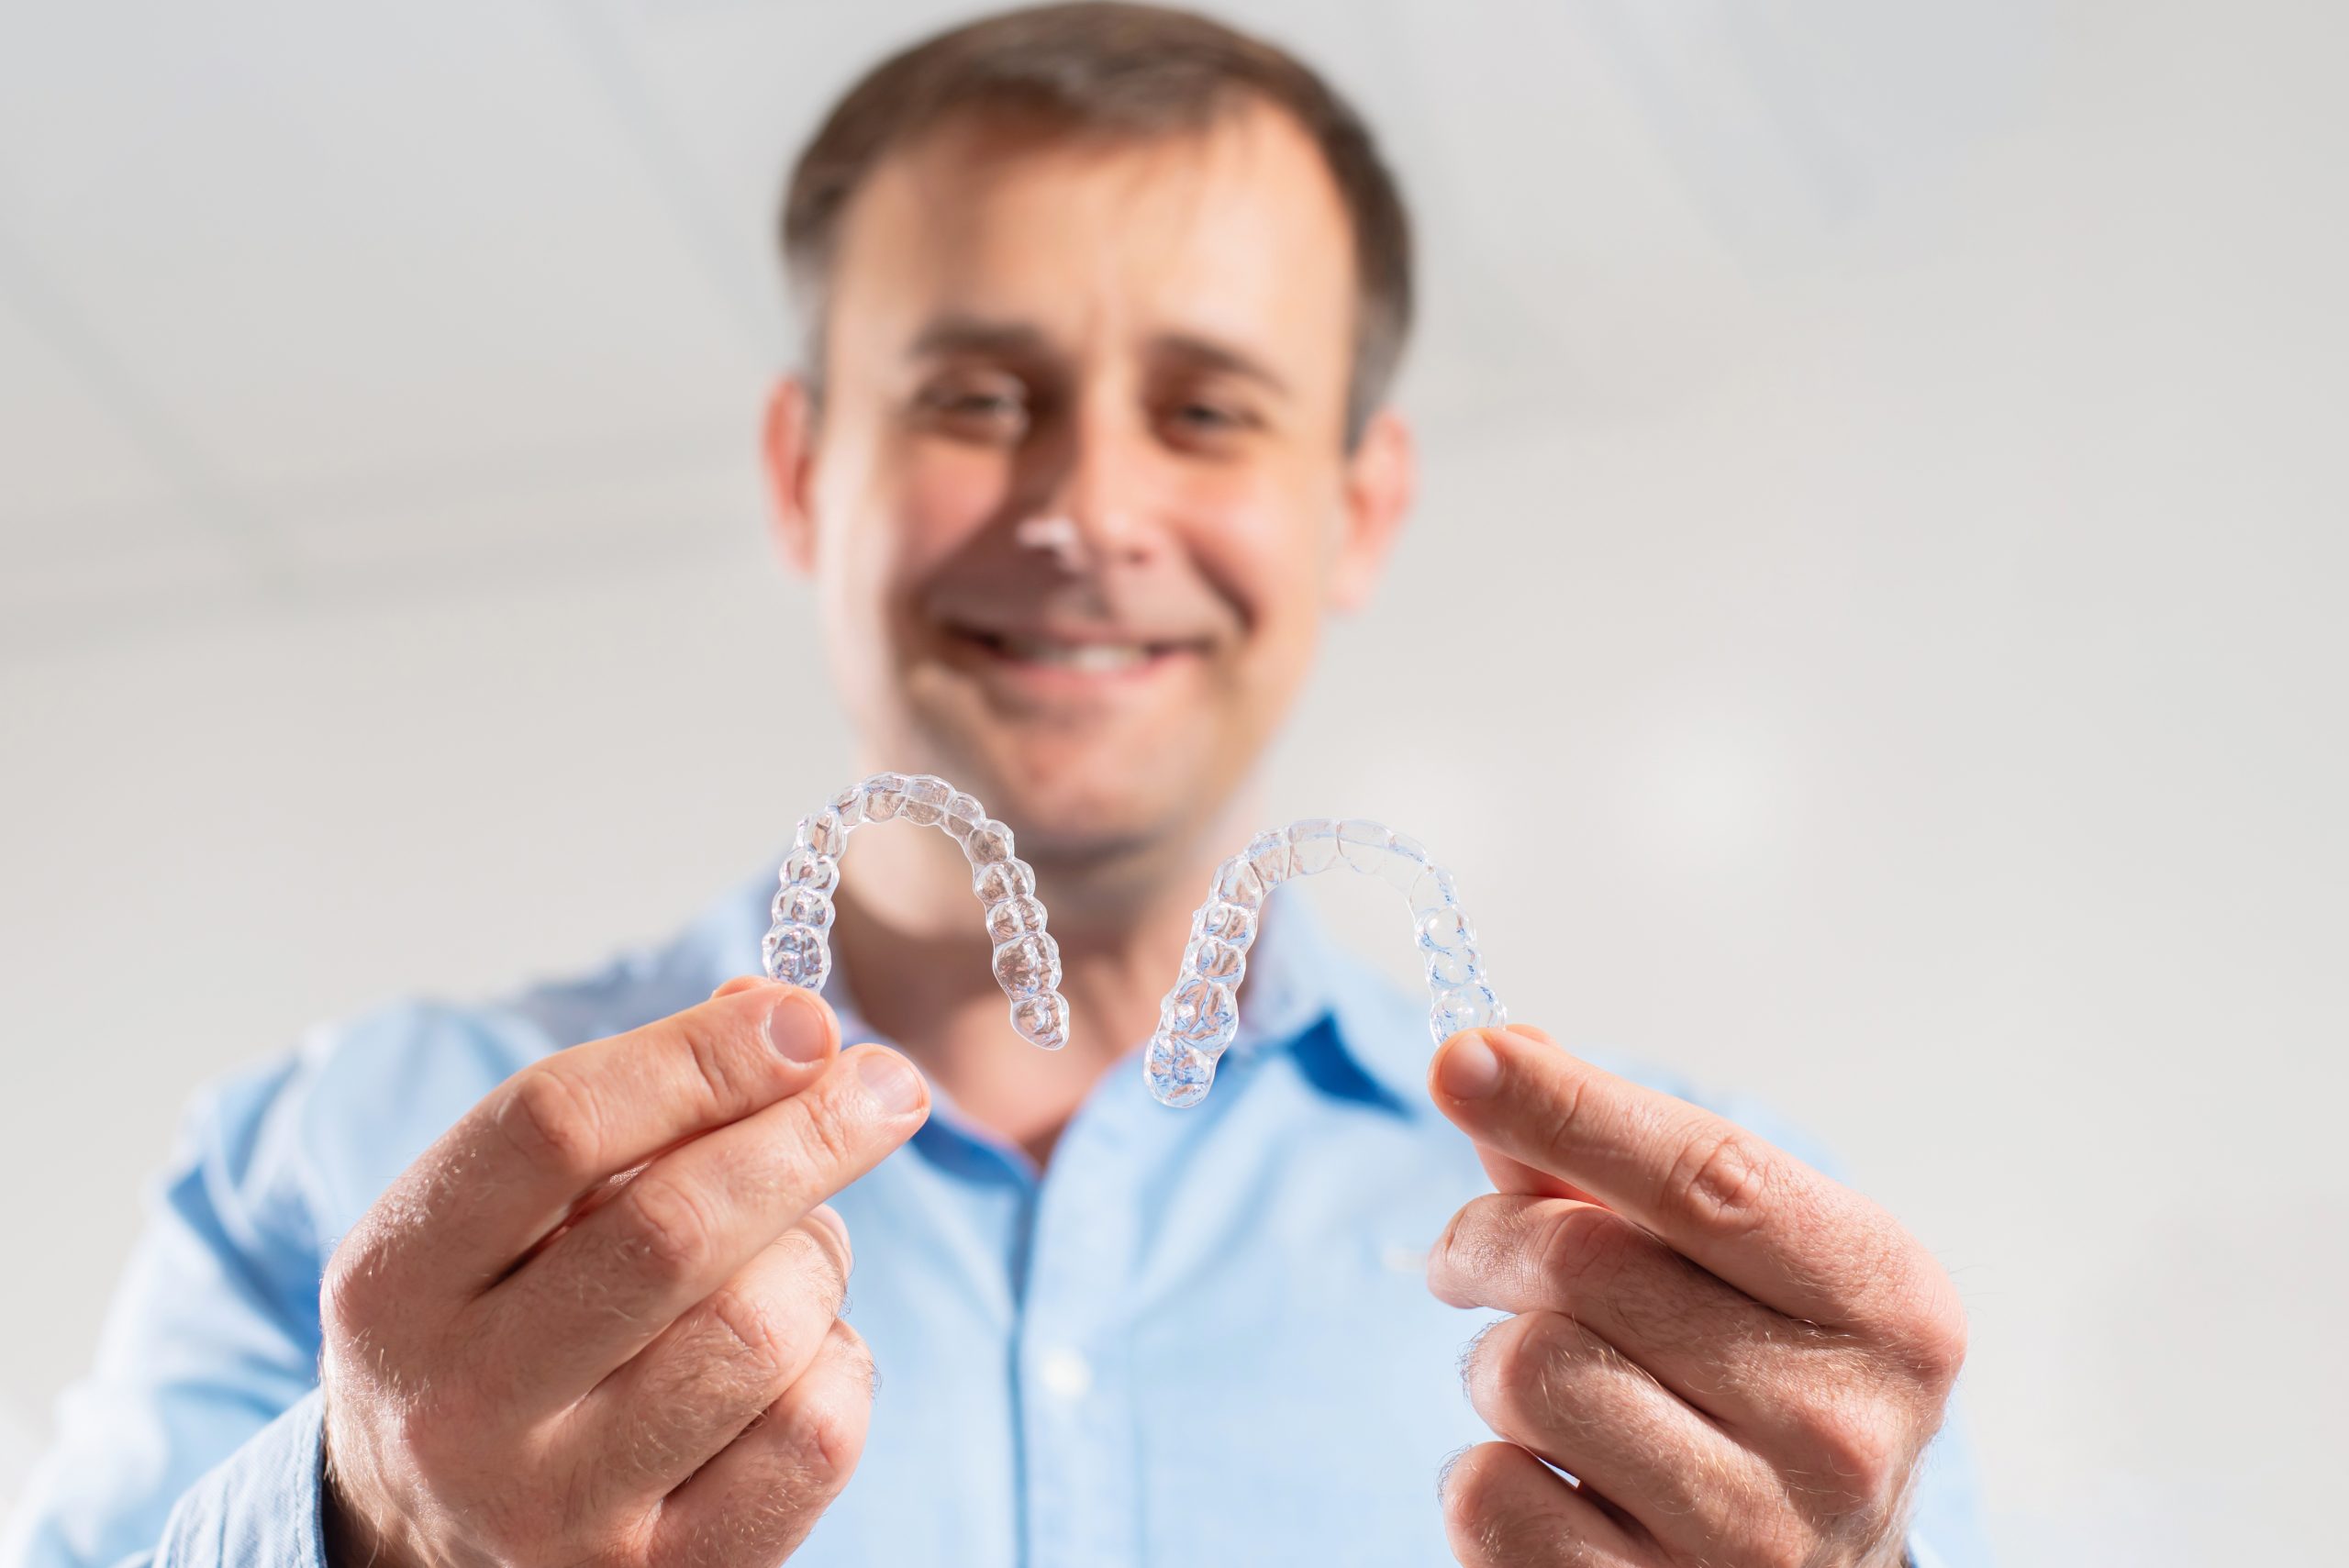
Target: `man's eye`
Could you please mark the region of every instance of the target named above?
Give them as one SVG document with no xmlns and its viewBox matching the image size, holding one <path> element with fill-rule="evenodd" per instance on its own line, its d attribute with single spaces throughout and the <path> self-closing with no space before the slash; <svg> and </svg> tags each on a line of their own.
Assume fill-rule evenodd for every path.
<svg viewBox="0 0 2349 1568">
<path fill-rule="evenodd" d="M 1023 387 L 997 384 L 980 385 L 960 383 L 924 387 L 916 398 L 917 417 L 923 422 L 953 435 L 979 439 L 998 439 L 1021 433 L 1030 415 Z"/>
<path fill-rule="evenodd" d="M 1194 398 L 1176 401 L 1167 405 L 1162 417 L 1177 438 L 1197 440 L 1223 440 L 1256 428 L 1260 422 L 1246 407 L 1224 402 Z"/>
</svg>

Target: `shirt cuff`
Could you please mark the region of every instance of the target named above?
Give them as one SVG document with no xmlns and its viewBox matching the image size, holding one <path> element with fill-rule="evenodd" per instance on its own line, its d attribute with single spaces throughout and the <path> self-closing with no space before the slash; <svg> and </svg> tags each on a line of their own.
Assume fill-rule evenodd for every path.
<svg viewBox="0 0 2349 1568">
<path fill-rule="evenodd" d="M 166 1521 L 156 1568 L 327 1568 L 321 1518 L 324 1455 L 322 1392 L 315 1389 L 256 1434 L 181 1497 Z"/>
</svg>

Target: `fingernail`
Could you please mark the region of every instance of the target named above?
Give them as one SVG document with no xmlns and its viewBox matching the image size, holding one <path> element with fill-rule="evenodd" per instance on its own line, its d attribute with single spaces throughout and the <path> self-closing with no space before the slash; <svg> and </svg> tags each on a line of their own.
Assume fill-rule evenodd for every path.
<svg viewBox="0 0 2349 1568">
<path fill-rule="evenodd" d="M 806 1217 L 807 1221 L 820 1226 L 830 1233 L 840 1245 L 844 1258 L 852 1256 L 848 1230 L 843 1220 L 829 1205 L 818 1205 L 808 1211 Z"/>
<path fill-rule="evenodd" d="M 787 1060 L 801 1063 L 814 1062 L 826 1055 L 829 1034 L 820 1008 L 807 993 L 793 987 L 785 993 L 769 1013 L 766 1023 L 767 1035 L 774 1049 Z"/>
<path fill-rule="evenodd" d="M 1446 1051 L 1438 1070 L 1438 1084 L 1445 1094 L 1456 1099 L 1472 1100 L 1487 1097 L 1498 1088 L 1503 1074 L 1500 1061 L 1482 1034 L 1470 1034 L 1454 1041 Z"/>
<path fill-rule="evenodd" d="M 879 1047 L 860 1056 L 856 1071 L 865 1086 L 886 1114 L 900 1115 L 914 1110 L 922 1103 L 924 1089 L 917 1071 L 896 1052 Z"/>
</svg>

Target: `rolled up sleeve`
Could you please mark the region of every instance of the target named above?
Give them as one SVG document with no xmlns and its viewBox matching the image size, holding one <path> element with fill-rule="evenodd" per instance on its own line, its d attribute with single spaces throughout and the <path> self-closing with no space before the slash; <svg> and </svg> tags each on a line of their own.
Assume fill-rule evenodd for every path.
<svg viewBox="0 0 2349 1568">
<path fill-rule="evenodd" d="M 153 1562 L 156 1568 L 227 1568 L 238 1564 L 264 1564 L 275 1568 L 325 1568 L 321 1509 L 323 1462 L 321 1396 L 315 1390 L 268 1425 L 181 1497 L 171 1512 Z"/>
<path fill-rule="evenodd" d="M 34 1471 L 0 1540 L 0 1564 L 9 1568 L 89 1568 L 123 1564 L 323 1564 L 319 1522 L 321 1403 L 317 1394 L 317 1278 L 323 1250 L 284 1125 L 306 1068 L 292 1057 L 203 1095 L 185 1118 L 172 1163 L 151 1191 L 149 1216 L 105 1325 L 94 1369 L 60 1400 L 55 1443 Z"/>
</svg>

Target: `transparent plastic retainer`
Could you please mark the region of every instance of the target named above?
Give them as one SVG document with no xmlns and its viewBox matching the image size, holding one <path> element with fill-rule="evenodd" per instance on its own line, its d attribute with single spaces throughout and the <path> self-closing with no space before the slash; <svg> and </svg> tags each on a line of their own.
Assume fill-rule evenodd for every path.
<svg viewBox="0 0 2349 1568">
<path fill-rule="evenodd" d="M 966 855 L 993 948 L 992 970 L 1008 1002 L 1012 1027 L 1022 1038 L 1045 1050 L 1059 1050 L 1068 1041 L 1069 1006 L 1058 990 L 1063 973 L 1057 944 L 1046 929 L 1046 910 L 1035 897 L 1033 869 L 1015 855 L 1011 829 L 988 817 L 978 800 L 935 776 L 882 773 L 839 792 L 823 811 L 799 820 L 795 844 L 781 868 L 771 928 L 762 946 L 765 973 L 778 981 L 820 991 L 831 967 L 828 937 L 835 914 L 831 896 L 840 880 L 840 860 L 850 834 L 861 826 L 895 819 L 939 828 L 957 842 Z"/>
<path fill-rule="evenodd" d="M 1419 841 L 1367 819 L 1309 819 L 1261 834 L 1217 868 L 1208 898 L 1194 917 L 1179 977 L 1165 997 L 1141 1064 L 1152 1097 L 1170 1106 L 1193 1106 L 1207 1095 L 1219 1059 L 1238 1037 L 1238 993 L 1266 895 L 1279 884 L 1341 866 L 1380 879 L 1408 900 L 1431 994 L 1429 1029 L 1436 1044 L 1466 1029 L 1505 1026 L 1508 1015 L 1489 982 L 1452 873 L 1430 862 Z M 1016 857 L 1011 829 L 987 817 L 978 800 L 935 776 L 883 773 L 841 790 L 823 811 L 799 820 L 794 847 L 784 863 L 763 952 L 765 973 L 779 981 L 819 991 L 829 973 L 832 899 L 848 836 L 859 826 L 895 819 L 939 828 L 963 847 L 993 947 L 992 970 L 1007 998 L 1015 1032 L 1044 1050 L 1065 1046 L 1070 1025 L 1068 1004 L 1059 992 L 1062 964 L 1029 864 Z"/>
<path fill-rule="evenodd" d="M 1311 818 L 1259 835 L 1217 868 L 1208 899 L 1195 914 L 1179 978 L 1161 1004 L 1159 1023 L 1142 1057 L 1145 1081 L 1152 1095 L 1171 1107 L 1197 1105 L 1208 1092 L 1219 1060 L 1237 1037 L 1237 995 L 1266 895 L 1282 883 L 1341 866 L 1379 879 L 1408 899 L 1431 996 L 1428 1028 L 1437 1045 L 1463 1029 L 1506 1026 L 1507 1011 L 1491 987 L 1452 873 L 1430 862 L 1419 841 L 1370 820 Z"/>
</svg>

